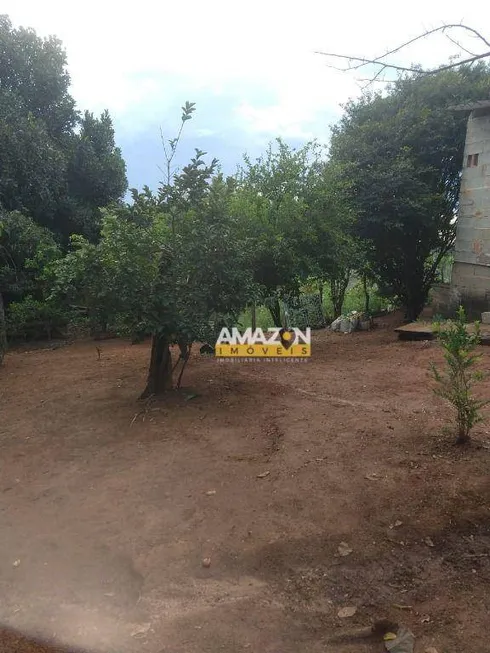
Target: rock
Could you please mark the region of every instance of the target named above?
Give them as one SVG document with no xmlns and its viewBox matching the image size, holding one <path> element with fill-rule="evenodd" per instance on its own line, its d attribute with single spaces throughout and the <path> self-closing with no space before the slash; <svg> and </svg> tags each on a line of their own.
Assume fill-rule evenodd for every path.
<svg viewBox="0 0 490 653">
<path fill-rule="evenodd" d="M 425 649 L 425 653 L 438 653 L 437 649 L 434 647 L 430 646 Z"/>
<path fill-rule="evenodd" d="M 358 609 L 354 606 L 345 606 L 347 607 L 340 608 L 337 614 L 339 618 L 349 618 L 355 615 Z"/>
<path fill-rule="evenodd" d="M 143 637 L 147 634 L 150 629 L 151 625 L 150 623 L 144 623 L 146 624 L 141 624 L 137 625 L 131 633 L 131 636 L 135 638 L 139 638 Z"/>
<path fill-rule="evenodd" d="M 333 331 L 338 331 L 340 330 L 340 326 L 342 321 L 342 317 L 338 317 L 331 323 L 330 328 Z"/>
<path fill-rule="evenodd" d="M 427 546 L 432 547 L 436 546 L 434 544 L 434 543 L 430 537 L 426 537 L 425 539 L 424 537 L 424 542 Z"/>
<path fill-rule="evenodd" d="M 402 625 L 396 633 L 396 638 L 384 642 L 385 649 L 394 653 L 413 653 L 415 641 L 415 638 L 412 632 Z"/>
<path fill-rule="evenodd" d="M 341 557 L 345 557 L 349 555 L 353 552 L 353 549 L 349 547 L 349 545 L 345 542 L 341 542 L 338 547 L 338 553 Z"/>
<path fill-rule="evenodd" d="M 216 490 L 210 490 L 206 492 L 207 497 L 208 496 L 212 496 L 216 495 Z"/>
<path fill-rule="evenodd" d="M 481 322 L 484 324 L 490 324 L 490 312 L 483 312 L 481 315 Z"/>
<path fill-rule="evenodd" d="M 211 558 L 204 558 L 202 561 L 202 567 L 207 568 L 209 568 L 211 565 Z"/>
<path fill-rule="evenodd" d="M 340 325 L 339 330 L 344 333 L 351 333 L 354 329 L 352 322 L 349 318 L 342 318 Z"/>
<path fill-rule="evenodd" d="M 266 471 L 257 475 L 257 478 L 260 479 L 266 478 L 266 477 L 270 475 L 270 471 Z"/>
</svg>

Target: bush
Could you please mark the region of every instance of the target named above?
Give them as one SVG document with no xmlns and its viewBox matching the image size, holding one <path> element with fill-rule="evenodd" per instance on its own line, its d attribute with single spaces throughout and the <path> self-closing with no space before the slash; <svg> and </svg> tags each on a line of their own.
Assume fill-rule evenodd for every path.
<svg viewBox="0 0 490 653">
<path fill-rule="evenodd" d="M 64 311 L 52 303 L 35 300 L 32 296 L 27 296 L 22 301 L 10 303 L 7 312 L 7 336 L 10 341 L 22 341 L 50 339 L 55 335 L 61 335 L 66 327 L 67 319 Z"/>
<path fill-rule="evenodd" d="M 261 305 L 257 305 L 256 310 L 256 326 L 265 330 L 274 326 L 272 318 L 269 309 Z M 238 326 L 242 329 L 250 328 L 252 325 L 252 318 L 251 316 L 252 310 L 250 306 L 247 310 L 243 311 L 239 318 L 237 326 Z"/>
<path fill-rule="evenodd" d="M 326 326 L 325 316 L 323 310 L 320 300 L 319 294 L 303 294 L 298 297 L 292 297 L 287 305 L 289 321 L 288 326 L 291 326 L 302 329 L 309 327 L 313 329 L 320 329 Z"/>
<path fill-rule="evenodd" d="M 446 370 L 442 374 L 432 362 L 431 368 L 438 386 L 433 392 L 450 402 L 456 411 L 457 437 L 457 444 L 464 444 L 470 441 L 470 432 L 474 425 L 483 420 L 480 409 L 490 402 L 479 400 L 473 396 L 471 390 L 474 384 L 483 378 L 481 371 L 474 369 L 482 355 L 471 354 L 480 342 L 480 334 L 479 323 L 475 322 L 475 333 L 469 333 L 466 327 L 466 318 L 464 310 L 460 305 L 456 320 L 448 322 L 443 326 L 439 323 L 435 323 L 434 330 L 444 350 L 444 356 L 446 363 Z"/>
<path fill-rule="evenodd" d="M 353 311 L 361 312 L 365 311 L 366 300 L 362 283 L 359 279 L 349 286 L 345 294 L 342 310 L 342 314 L 347 314 Z M 369 284 L 368 289 L 370 299 L 369 304 L 369 314 L 375 315 L 389 309 L 393 304 L 393 299 L 389 299 L 383 295 L 375 284 Z M 328 322 L 333 321 L 334 310 L 330 290 L 327 283 L 324 290 L 324 309 Z"/>
</svg>

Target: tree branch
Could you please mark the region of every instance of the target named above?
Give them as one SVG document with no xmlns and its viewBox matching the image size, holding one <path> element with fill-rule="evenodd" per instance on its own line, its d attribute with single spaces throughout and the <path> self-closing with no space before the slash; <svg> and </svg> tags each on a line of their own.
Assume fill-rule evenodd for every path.
<svg viewBox="0 0 490 653">
<path fill-rule="evenodd" d="M 418 68 L 400 66 L 399 65 L 382 62 L 376 59 L 370 59 L 349 55 L 345 55 L 334 53 L 327 53 L 319 51 L 315 51 L 315 54 L 320 54 L 320 55 L 360 62 L 360 64 L 356 66 L 350 66 L 346 68 L 342 68 L 327 64 L 328 67 L 344 72 L 359 69 L 365 65 L 372 64 L 380 65 L 385 67 L 407 72 L 416 72 L 418 73 L 423 72 Z"/>
<path fill-rule="evenodd" d="M 490 50 L 477 54 L 471 52 L 445 32 L 456 28 L 464 30 L 480 40 L 490 49 L 490 42 L 482 34 L 472 27 L 462 24 L 447 24 L 427 31 L 378 56 L 371 58 L 317 51 L 314 52 L 323 56 L 349 61 L 349 65 L 342 67 L 326 64 L 330 68 L 344 72 L 355 71 L 369 65 L 374 65 L 380 67 L 374 76 L 368 80 L 368 84 L 377 81 L 390 81 L 388 80 L 379 80 L 379 76 L 388 69 L 424 75 L 434 74 L 478 61 L 490 57 Z M 401 65 L 386 61 L 385 58 L 398 52 L 421 39 L 429 37 L 437 33 L 442 33 L 462 50 L 471 55 L 471 57 L 432 69 L 425 70 L 419 67 Z"/>
<path fill-rule="evenodd" d="M 449 34 L 445 34 L 446 38 L 451 42 L 457 46 L 462 50 L 471 56 L 477 56 L 475 53 L 470 51 L 466 48 L 458 41 L 457 40 L 452 38 Z"/>
</svg>

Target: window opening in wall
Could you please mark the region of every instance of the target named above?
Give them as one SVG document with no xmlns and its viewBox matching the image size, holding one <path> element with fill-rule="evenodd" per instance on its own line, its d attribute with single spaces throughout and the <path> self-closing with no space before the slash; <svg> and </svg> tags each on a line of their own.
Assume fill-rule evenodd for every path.
<svg viewBox="0 0 490 653">
<path fill-rule="evenodd" d="M 477 153 L 475 154 L 471 154 L 467 156 L 467 167 L 476 167 L 478 166 L 479 158 L 479 154 Z"/>
</svg>

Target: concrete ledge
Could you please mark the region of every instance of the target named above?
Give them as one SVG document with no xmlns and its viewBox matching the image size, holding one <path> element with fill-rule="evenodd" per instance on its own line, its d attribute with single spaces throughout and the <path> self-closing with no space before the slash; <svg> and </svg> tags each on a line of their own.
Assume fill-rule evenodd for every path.
<svg viewBox="0 0 490 653">
<path fill-rule="evenodd" d="M 435 338 L 433 331 L 433 324 L 429 322 L 423 322 L 413 322 L 396 328 L 395 331 L 401 340 L 431 340 Z M 481 338 L 481 345 L 490 345 L 490 324 L 482 324 L 480 328 Z M 469 332 L 474 332 L 474 323 L 469 323 L 465 326 Z"/>
</svg>

